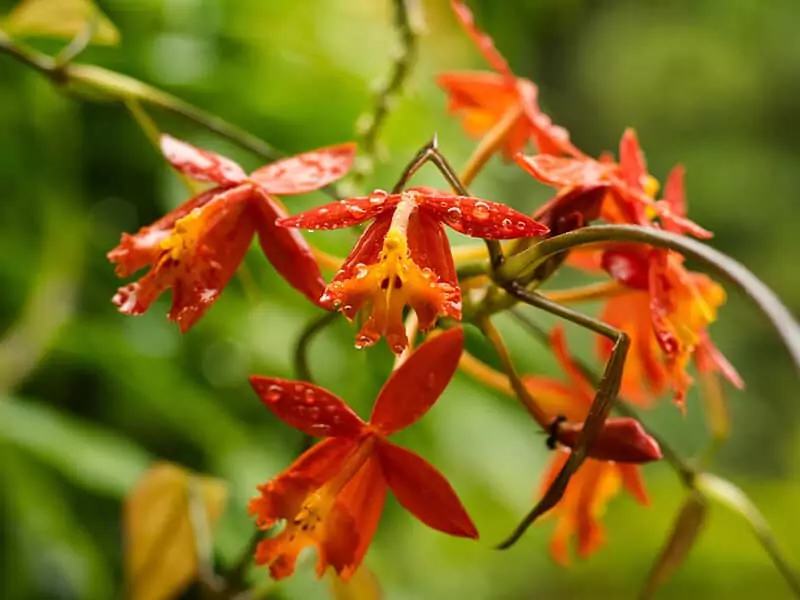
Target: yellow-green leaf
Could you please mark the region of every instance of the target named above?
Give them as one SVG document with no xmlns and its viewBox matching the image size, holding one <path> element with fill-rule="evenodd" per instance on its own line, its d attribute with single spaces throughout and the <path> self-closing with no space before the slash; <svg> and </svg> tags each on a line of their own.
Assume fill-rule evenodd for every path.
<svg viewBox="0 0 800 600">
<path fill-rule="evenodd" d="M 330 589 L 333 600 L 381 600 L 384 596 L 377 578 L 367 566 L 361 565 L 348 581 L 344 581 L 332 570 L 329 579 Z"/>
<path fill-rule="evenodd" d="M 218 479 L 196 475 L 177 465 L 159 462 L 149 469 L 126 499 L 123 518 L 126 560 L 126 597 L 130 600 L 164 600 L 175 597 L 198 575 L 201 562 L 199 557 L 207 552 L 209 530 L 222 514 L 227 498 L 226 484 Z"/>
<path fill-rule="evenodd" d="M 641 600 L 648 599 L 653 597 L 658 589 L 662 585 L 671 577 L 684 561 L 699 535 L 705 522 L 707 511 L 707 503 L 701 494 L 693 492 L 686 500 L 677 518 L 672 532 L 649 574 L 647 581 L 640 596 Z"/>
<path fill-rule="evenodd" d="M 91 42 L 102 45 L 116 45 L 120 39 L 120 33 L 111 21 L 89 0 L 22 0 L 2 22 L 2 29 L 8 34 L 15 37 L 51 37 L 71 39 L 82 32 L 94 20 L 94 29 Z"/>
</svg>

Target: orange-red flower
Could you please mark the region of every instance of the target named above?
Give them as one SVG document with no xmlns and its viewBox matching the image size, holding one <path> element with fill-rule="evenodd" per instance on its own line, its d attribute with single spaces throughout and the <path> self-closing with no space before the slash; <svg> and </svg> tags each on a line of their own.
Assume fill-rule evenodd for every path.
<svg viewBox="0 0 800 600">
<path fill-rule="evenodd" d="M 212 189 L 202 192 L 150 226 L 144 227 L 135 235 L 123 234 L 121 243 L 108 254 L 119 276 L 126 277 L 147 266 L 151 269 L 136 282 L 121 287 L 113 299 L 121 313 L 136 315 L 144 313 L 165 290 L 172 288 L 172 305 L 168 315 L 185 332 L 196 322 L 217 298 L 238 267 L 256 234 L 263 251 L 275 268 L 290 284 L 316 303 L 324 288 L 324 281 L 307 243 L 299 234 L 276 226 L 275 219 L 287 215 L 281 205 L 273 196 L 299 194 L 316 190 L 343 176 L 351 166 L 355 151 L 354 144 L 344 144 L 321 149 L 284 159 L 258 169 L 248 176 L 238 164 L 220 155 L 200 149 L 165 135 L 161 139 L 161 149 L 168 161 L 178 170 L 195 179 L 216 184 Z"/>
<path fill-rule="evenodd" d="M 551 541 L 550 550 L 555 560 L 563 564 L 569 563 L 569 541 L 574 535 L 577 539 L 577 553 L 584 558 L 604 543 L 605 534 L 600 521 L 606 505 L 624 487 L 640 504 L 648 504 L 648 499 L 639 468 L 635 463 L 661 459 L 661 453 L 657 444 L 633 419 L 611 419 L 606 422 L 607 439 L 614 441 L 616 461 L 604 459 L 600 452 L 590 450 L 590 456 L 573 476 L 563 497 L 552 511 L 557 520 L 555 532 Z M 594 395 L 594 390 L 575 365 L 567 350 L 562 329 L 555 329 L 551 337 L 551 346 L 560 364 L 569 377 L 567 382 L 546 377 L 530 376 L 524 378 L 526 387 L 547 412 L 555 418 L 559 416 L 574 424 L 585 420 Z M 555 479 L 569 456 L 569 449 L 562 447 L 557 450 L 541 484 L 542 494 Z M 633 460 L 622 462 L 626 457 Z"/>
<path fill-rule="evenodd" d="M 648 173 L 644 156 L 635 133 L 631 128 L 624 132 L 620 144 L 619 164 L 606 157 L 596 160 L 588 157 L 570 158 L 541 154 L 533 156 L 516 155 L 515 159 L 519 165 L 539 181 L 559 188 L 559 194 L 555 199 L 540 209 L 537 214 L 552 210 L 564 201 L 575 202 L 575 189 L 584 194 L 592 194 L 602 200 L 601 216 L 604 220 L 614 223 L 626 223 L 650 226 L 654 217 L 658 217 L 665 229 L 680 233 L 688 233 L 703 238 L 712 237 L 711 233 L 690 220 L 681 211 L 680 199 L 674 196 L 679 185 L 682 191 L 682 168 L 678 167 L 671 176 L 665 189 L 665 199 L 660 201 L 654 200 L 659 188 L 658 181 Z M 598 191 L 605 192 L 598 197 Z"/>
<path fill-rule="evenodd" d="M 277 221 L 280 226 L 313 229 L 331 229 L 352 226 L 374 218 L 320 299 L 323 306 L 338 309 L 351 321 L 361 311 L 370 314 L 357 336 L 357 348 L 370 346 L 384 336 L 395 354 L 402 352 L 408 344 L 402 317 L 405 306 L 410 305 L 416 312 L 422 332 L 432 328 L 438 315 L 461 319 L 461 295 L 450 248 L 442 223 L 463 234 L 484 239 L 506 239 L 532 237 L 546 233 L 548 229 L 531 218 L 504 205 L 472 197 L 455 196 L 426 188 L 414 188 L 398 194 L 391 194 L 378 190 L 369 196 L 352 198 L 330 204 Z"/>
<path fill-rule="evenodd" d="M 292 575 L 299 552 L 308 545 L 315 546 L 318 554 L 317 575 L 321 576 L 329 565 L 345 580 L 359 567 L 380 521 L 387 488 L 392 490 L 400 504 L 426 525 L 454 536 L 478 538 L 477 530 L 447 480 L 421 457 L 388 441 L 387 437 L 413 424 L 427 412 L 442 393 L 455 372 L 463 346 L 463 331 L 451 329 L 425 342 L 390 377 L 377 397 L 369 422 L 365 423 L 340 399 L 326 390 L 307 383 L 254 376 L 250 382 L 265 404 L 286 423 L 310 435 L 328 438 L 303 454 L 286 470 L 259 488 L 260 495 L 251 501 L 250 508 L 260 528 L 267 529 L 284 520 L 286 527 L 276 536 L 260 542 L 256 552 L 256 563 L 269 566 L 273 578 L 278 579 Z"/>
<path fill-rule="evenodd" d="M 526 147 L 527 143 L 533 140 L 540 153 L 580 157 L 584 155 L 569 140 L 569 133 L 562 127 L 554 125 L 549 117 L 540 110 L 537 100 L 538 88 L 529 80 L 516 77 L 490 37 L 476 27 L 471 11 L 459 0 L 452 0 L 451 5 L 458 19 L 495 72 L 471 72 L 445 73 L 437 76 L 437 83 L 447 92 L 449 100 L 448 111 L 461 115 L 463 126 L 469 135 L 481 137 L 508 116 L 514 116 L 514 121 L 503 143 L 504 154 L 509 158 Z"/>
</svg>

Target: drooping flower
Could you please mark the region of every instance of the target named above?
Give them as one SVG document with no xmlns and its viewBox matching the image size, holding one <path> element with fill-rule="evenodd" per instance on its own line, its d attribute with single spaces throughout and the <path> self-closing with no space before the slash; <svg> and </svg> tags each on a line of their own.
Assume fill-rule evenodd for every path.
<svg viewBox="0 0 800 600">
<path fill-rule="evenodd" d="M 388 441 L 387 437 L 413 424 L 427 412 L 442 393 L 455 372 L 463 345 L 463 332 L 459 328 L 449 330 L 426 341 L 390 377 L 377 397 L 369 422 L 363 422 L 339 397 L 312 384 L 255 376 L 251 378 L 252 385 L 265 404 L 282 420 L 307 434 L 326 438 L 299 457 L 289 468 L 259 488 L 261 494 L 251 501 L 250 509 L 260 528 L 267 529 L 284 520 L 286 527 L 277 535 L 258 544 L 256 563 L 269 566 L 273 578 L 279 579 L 292 575 L 299 552 L 308 545 L 315 545 L 318 555 L 316 574 L 321 577 L 329 565 L 345 580 L 355 572 L 367 551 L 380 520 L 387 489 L 391 490 L 403 507 L 428 526 L 454 536 L 478 538 L 477 530 L 447 480 L 421 457 Z"/>
<path fill-rule="evenodd" d="M 461 0 L 452 0 L 451 5 L 459 21 L 495 72 L 469 72 L 443 73 L 437 77 L 437 82 L 448 94 L 450 112 L 461 116 L 463 125 L 468 134 L 475 137 L 481 137 L 506 118 L 514 118 L 503 143 L 503 152 L 508 159 L 525 148 L 530 141 L 534 142 L 540 153 L 579 157 L 584 155 L 569 140 L 567 129 L 553 124 L 550 118 L 538 106 L 538 89 L 530 80 L 517 78 L 488 35 L 477 28 L 472 13 Z"/>
<path fill-rule="evenodd" d="M 551 555 L 561 564 L 569 563 L 569 541 L 573 536 L 577 538 L 577 552 L 585 558 L 602 545 L 605 535 L 600 520 L 607 504 L 624 487 L 640 504 L 647 504 L 648 500 L 638 463 L 661 459 L 659 446 L 634 419 L 608 419 L 598 442 L 605 438 L 606 447 L 589 451 L 589 456 L 571 479 L 564 496 L 551 512 L 558 522 L 550 546 Z M 546 411 L 555 419 L 560 416 L 568 423 L 579 423 L 585 419 L 594 396 L 594 389 L 576 366 L 567 350 L 563 330 L 556 328 L 551 335 L 551 346 L 561 366 L 569 377 L 567 382 L 547 377 L 528 376 L 523 379 L 526 387 Z M 542 481 L 540 493 L 544 493 L 555 479 L 568 458 L 570 450 L 560 445 Z M 570 426 L 554 436 L 562 443 L 573 441 L 579 428 Z M 560 427 L 560 419 L 554 423 Z M 563 437 L 563 431 L 570 433 Z"/>
<path fill-rule="evenodd" d="M 376 190 L 370 196 L 351 198 L 278 220 L 280 226 L 320 230 L 348 227 L 374 219 L 322 295 L 321 302 L 324 307 L 338 309 L 351 321 L 361 311 L 369 314 L 357 337 L 357 348 L 366 347 L 385 337 L 393 351 L 399 354 L 407 347 L 408 341 L 402 319 L 405 306 L 410 305 L 417 315 L 421 332 L 432 328 L 438 315 L 461 319 L 461 296 L 452 256 L 443 223 L 463 234 L 484 239 L 508 239 L 538 236 L 546 233 L 548 229 L 531 218 L 504 205 L 472 197 L 456 196 L 426 188 L 414 188 L 395 195 Z"/>
<path fill-rule="evenodd" d="M 658 217 L 664 229 L 679 233 L 689 233 L 702 239 L 713 236 L 710 232 L 688 219 L 680 210 L 679 199 L 673 196 L 678 189 L 672 187 L 675 177 L 682 176 L 682 169 L 674 170 L 665 189 L 665 199 L 660 201 L 654 200 L 659 188 L 658 181 L 648 173 L 644 156 L 634 130 L 628 128 L 621 138 L 619 164 L 607 157 L 596 160 L 588 157 L 571 158 L 540 154 L 533 156 L 516 155 L 515 159 L 520 166 L 539 181 L 559 188 L 559 194 L 553 201 L 541 209 L 537 214 L 550 210 L 566 200 L 576 202 L 575 189 L 585 194 L 592 194 L 602 202 L 600 216 L 610 223 L 624 223 L 651 226 L 653 218 Z"/>
<path fill-rule="evenodd" d="M 321 188 L 346 174 L 352 163 L 355 151 L 354 144 L 344 144 L 321 149 L 284 159 L 258 169 L 248 176 L 239 165 L 227 158 L 164 135 L 161 139 L 161 149 L 166 158 L 175 168 L 194 179 L 215 184 L 213 188 L 198 194 L 150 226 L 144 227 L 135 235 L 123 234 L 121 243 L 108 253 L 109 260 L 117 264 L 116 275 L 126 277 L 147 266 L 151 269 L 136 282 L 121 287 L 113 299 L 120 312 L 133 315 L 143 314 L 165 290 L 172 288 L 172 304 L 168 315 L 185 332 L 197 321 L 217 298 L 237 269 L 256 234 L 264 254 L 286 281 L 316 304 L 324 288 L 324 281 L 308 245 L 299 233 L 275 226 L 275 219 L 287 215 L 275 195 L 289 195 L 305 193 Z"/>
</svg>

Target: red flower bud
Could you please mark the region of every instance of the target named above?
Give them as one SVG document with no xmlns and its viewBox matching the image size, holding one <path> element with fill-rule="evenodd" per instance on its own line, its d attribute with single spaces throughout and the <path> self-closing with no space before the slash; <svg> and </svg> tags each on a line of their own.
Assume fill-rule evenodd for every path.
<svg viewBox="0 0 800 600">
<path fill-rule="evenodd" d="M 588 456 L 594 459 L 627 463 L 643 463 L 659 460 L 663 457 L 660 448 L 656 440 L 649 435 L 637 420 L 630 418 L 607 419 L 596 441 L 589 447 Z M 574 447 L 583 428 L 583 423 L 563 423 L 559 425 L 556 437 L 559 443 L 569 447 Z"/>
</svg>

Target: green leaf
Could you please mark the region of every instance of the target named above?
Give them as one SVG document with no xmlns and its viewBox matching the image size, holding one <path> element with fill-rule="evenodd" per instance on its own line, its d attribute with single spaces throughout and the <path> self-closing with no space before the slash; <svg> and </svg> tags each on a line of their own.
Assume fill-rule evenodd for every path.
<svg viewBox="0 0 800 600">
<path fill-rule="evenodd" d="M 143 450 L 126 439 L 61 413 L 55 409 L 20 399 L 14 399 L 0 395 L 0 440 L 24 450 L 58 470 L 77 485 L 102 494 L 119 497 L 124 496 L 130 487 L 147 468 L 149 457 Z"/>
<path fill-rule="evenodd" d="M 50 37 L 71 39 L 85 31 L 87 27 L 93 27 L 91 42 L 100 45 L 117 45 L 120 40 L 120 33 L 111 21 L 89 0 L 22 0 L 2 22 L 2 27 L 7 34 L 16 37 Z"/>
</svg>

